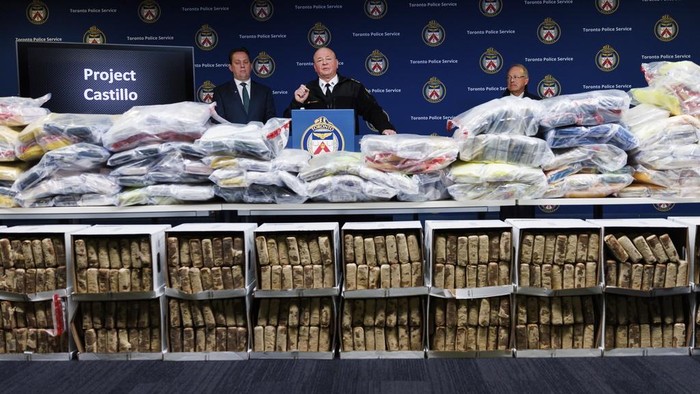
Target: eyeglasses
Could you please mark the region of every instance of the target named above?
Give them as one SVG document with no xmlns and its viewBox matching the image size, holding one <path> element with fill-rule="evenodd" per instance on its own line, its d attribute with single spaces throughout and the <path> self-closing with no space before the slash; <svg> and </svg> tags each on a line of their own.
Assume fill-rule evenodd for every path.
<svg viewBox="0 0 700 394">
<path fill-rule="evenodd" d="M 525 78 L 527 77 L 525 75 L 519 76 L 515 76 L 509 75 L 505 78 L 508 80 L 515 80 Z"/>
</svg>

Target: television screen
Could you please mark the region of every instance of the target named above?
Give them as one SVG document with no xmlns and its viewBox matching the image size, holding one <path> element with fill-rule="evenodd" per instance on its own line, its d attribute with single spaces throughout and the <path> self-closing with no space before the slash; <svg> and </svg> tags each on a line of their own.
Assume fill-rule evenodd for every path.
<svg viewBox="0 0 700 394">
<path fill-rule="evenodd" d="M 20 96 L 36 98 L 51 92 L 52 97 L 44 106 L 53 112 L 64 113 L 87 113 L 120 114 L 137 105 L 152 105 L 194 100 L 194 53 L 191 47 L 99 44 L 36 42 L 22 42 L 17 43 L 17 59 Z"/>
</svg>

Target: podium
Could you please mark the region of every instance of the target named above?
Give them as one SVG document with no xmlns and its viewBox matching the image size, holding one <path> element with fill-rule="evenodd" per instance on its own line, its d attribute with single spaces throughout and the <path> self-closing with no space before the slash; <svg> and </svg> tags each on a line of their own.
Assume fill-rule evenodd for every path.
<svg viewBox="0 0 700 394">
<path fill-rule="evenodd" d="M 303 110 L 292 110 L 291 139 L 292 143 L 291 147 L 308 151 L 312 156 L 337 151 L 355 151 L 355 115 L 353 109 L 305 109 Z"/>
</svg>

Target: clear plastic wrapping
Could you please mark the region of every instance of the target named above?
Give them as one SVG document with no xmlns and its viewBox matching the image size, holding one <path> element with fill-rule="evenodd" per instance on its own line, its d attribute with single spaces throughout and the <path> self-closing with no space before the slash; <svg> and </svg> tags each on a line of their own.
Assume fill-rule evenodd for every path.
<svg viewBox="0 0 700 394">
<path fill-rule="evenodd" d="M 494 99 L 470 109 L 454 117 L 447 122 L 447 130 L 454 130 L 454 138 L 458 140 L 481 134 L 510 134 L 534 136 L 538 133 L 539 121 L 544 107 L 540 101 L 527 98 L 520 98 L 507 96 L 500 98 Z"/>
<path fill-rule="evenodd" d="M 244 157 L 222 156 L 213 155 L 204 157 L 202 161 L 210 167 L 214 169 L 225 168 L 264 172 L 278 170 L 298 173 L 307 168 L 311 156 L 307 151 L 299 149 L 284 149 L 278 153 L 277 157 L 271 160 L 264 160 Z"/>
<path fill-rule="evenodd" d="M 15 148 L 19 141 L 19 132 L 9 127 L 5 126 L 0 126 L 0 162 L 9 162 L 13 161 L 17 159 Z"/>
<path fill-rule="evenodd" d="M 102 147 L 96 145 L 85 143 L 78 143 L 66 147 L 57 149 L 46 153 L 39 162 L 21 175 L 13 185 L 14 190 L 20 191 L 32 186 L 42 180 L 52 175 L 59 170 L 72 171 L 90 171 L 101 167 L 106 163 L 110 155 L 109 151 Z"/>
<path fill-rule="evenodd" d="M 640 104 L 631 108 L 623 114 L 621 121 L 630 131 L 637 127 L 648 123 L 667 118 L 671 115 L 669 111 L 650 104 Z"/>
<path fill-rule="evenodd" d="M 500 200 L 523 199 L 536 199 L 541 197 L 547 189 L 546 183 L 528 184 L 513 182 L 490 182 L 492 183 L 474 184 L 456 184 L 452 185 L 447 188 L 450 195 L 457 201 L 484 200 Z"/>
<path fill-rule="evenodd" d="M 555 156 L 553 160 L 543 166 L 544 170 L 552 170 L 578 163 L 585 167 L 593 167 L 597 168 L 602 172 L 611 172 L 616 171 L 624 167 L 627 163 L 627 153 L 621 149 L 615 146 L 607 144 L 591 144 L 565 150 L 554 150 Z"/>
<path fill-rule="evenodd" d="M 446 170 L 442 170 L 436 172 L 421 174 L 416 174 L 411 176 L 411 180 L 415 186 L 416 192 L 411 191 L 413 190 L 400 189 L 396 197 L 400 201 L 422 202 L 425 201 L 435 201 L 449 199 L 450 195 L 446 188 L 454 183 L 447 178 Z"/>
<path fill-rule="evenodd" d="M 636 164 L 640 164 L 648 168 L 656 170 L 671 170 L 697 167 L 700 162 L 700 145 L 694 144 L 688 145 L 671 145 L 661 146 L 637 152 L 630 156 Z"/>
<path fill-rule="evenodd" d="M 610 123 L 601 125 L 586 127 L 588 126 L 578 126 L 550 129 L 544 134 L 548 145 L 553 149 L 558 148 L 570 148 L 583 145 L 600 144 L 610 144 L 626 151 L 633 149 L 638 146 L 638 139 L 628 129 L 621 125 L 616 123 Z"/>
<path fill-rule="evenodd" d="M 50 113 L 48 109 L 40 107 L 52 97 L 50 93 L 37 98 L 29 98 L 12 96 L 8 97 L 0 97 L 0 125 L 9 126 L 24 126 L 29 124 Z"/>
<path fill-rule="evenodd" d="M 590 126 L 619 122 L 624 113 L 629 109 L 630 101 L 629 95 L 623 90 L 600 90 L 574 94 L 556 96 L 542 101 L 545 108 L 540 123 L 544 128 L 553 128 L 573 125 Z"/>
<path fill-rule="evenodd" d="M 14 162 L 12 163 L 4 163 L 0 164 L 0 181 L 14 183 L 21 175 L 27 168 L 27 163 L 21 162 Z"/>
<path fill-rule="evenodd" d="M 180 102 L 171 104 L 143 106 L 135 106 L 124 113 L 102 137 L 103 146 L 113 152 L 118 152 L 130 149 L 142 145 L 152 143 L 161 143 L 171 141 L 180 141 L 191 142 L 201 137 L 207 127 L 214 104 L 190 102 Z"/>
<path fill-rule="evenodd" d="M 286 147 L 289 136 L 291 119 L 283 118 L 271 118 L 262 127 L 260 122 L 252 122 L 245 125 L 239 124 L 220 124 L 210 127 L 195 144 L 209 155 L 229 155 L 237 157 L 247 157 L 268 160 L 274 159 Z"/>
<path fill-rule="evenodd" d="M 120 192 L 121 188 L 112 177 L 103 174 L 95 173 L 80 173 L 71 175 L 58 173 L 53 177 L 42 181 L 31 187 L 17 193 L 15 197 L 18 202 L 23 206 L 29 206 L 33 201 L 52 196 L 61 195 L 68 195 L 97 194 L 111 196 Z"/>
<path fill-rule="evenodd" d="M 216 195 L 229 203 L 265 203 L 269 204 L 273 203 L 282 204 L 298 204 L 303 203 L 307 200 L 307 196 L 302 196 L 295 193 L 284 187 L 273 186 L 251 185 L 253 186 L 238 188 L 227 188 L 215 187 Z"/>
<path fill-rule="evenodd" d="M 508 182 L 530 184 L 537 184 L 546 183 L 546 179 L 542 170 L 538 168 L 521 166 L 502 163 L 472 163 L 459 162 L 451 167 L 448 174 L 449 179 L 454 182 L 460 184 L 480 184 L 498 182 Z"/>
<path fill-rule="evenodd" d="M 307 183 L 307 193 L 310 198 L 316 201 L 341 202 L 382 201 L 391 199 L 397 194 L 397 190 L 385 186 L 381 186 L 354 175 L 336 175 L 323 177 Z"/>
<path fill-rule="evenodd" d="M 383 186 L 389 187 L 409 193 L 418 193 L 417 184 L 413 182 L 409 176 L 403 173 L 391 172 L 385 172 L 369 167 L 364 163 L 362 154 L 355 152 L 338 151 L 315 156 L 308 162 L 306 169 L 299 173 L 299 178 L 305 181 L 309 182 L 323 177 L 335 175 L 354 175 Z"/>
<path fill-rule="evenodd" d="M 631 129 L 639 141 L 638 150 L 653 149 L 659 147 L 666 147 L 672 145 L 678 145 L 697 144 L 700 138 L 700 121 L 694 117 L 689 115 L 680 115 L 661 119 L 638 125 Z"/>
<path fill-rule="evenodd" d="M 42 127 L 41 117 L 39 120 L 36 120 L 23 128 L 17 136 L 18 141 L 15 147 L 15 155 L 19 160 L 30 162 L 40 160 L 44 153 L 43 148 L 37 143 L 34 136 L 35 132 L 35 129 Z"/>
<path fill-rule="evenodd" d="M 635 180 L 641 182 L 670 188 L 693 187 L 700 187 L 700 166 L 696 166 L 689 168 L 662 170 L 656 170 L 647 168 L 641 165 L 636 165 L 634 175 Z"/>
<path fill-rule="evenodd" d="M 365 135 L 360 142 L 360 148 L 368 166 L 387 172 L 393 171 L 413 174 L 437 171 L 447 167 L 456 160 L 459 152 L 458 147 L 452 138 L 409 134 L 396 134 L 394 135 Z"/>
<path fill-rule="evenodd" d="M 475 136 L 469 137 L 459 142 L 460 151 L 459 156 L 460 160 L 465 161 L 480 161 L 497 162 L 523 165 L 533 167 L 538 167 L 552 160 L 554 156 L 551 150 L 545 141 L 538 138 L 521 135 L 497 134 L 481 134 Z"/>
<path fill-rule="evenodd" d="M 650 87 L 630 89 L 630 94 L 633 99 L 633 103 L 645 103 L 655 105 L 667 109 L 674 115 L 685 114 L 700 116 L 700 66 L 690 61 L 682 61 L 676 62 L 660 61 L 649 63 L 642 63 L 641 69 Z"/>
<path fill-rule="evenodd" d="M 630 174 L 618 174 L 607 173 L 603 174 L 577 174 L 571 175 L 558 182 L 550 184 L 544 198 L 556 198 L 560 197 L 573 198 L 599 198 L 608 196 L 617 192 L 632 183 L 634 179 Z"/>
<path fill-rule="evenodd" d="M 117 118 L 116 115 L 52 113 L 40 119 L 41 127 L 34 128 L 34 138 L 44 151 L 48 151 L 53 150 L 77 143 L 82 142 L 101 145 L 102 141 L 102 136 L 113 124 L 113 120 Z"/>
</svg>

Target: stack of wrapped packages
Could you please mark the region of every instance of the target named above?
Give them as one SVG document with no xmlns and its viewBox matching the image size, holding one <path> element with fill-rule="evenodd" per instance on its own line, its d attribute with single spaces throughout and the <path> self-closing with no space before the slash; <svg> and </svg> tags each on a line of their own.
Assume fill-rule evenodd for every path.
<svg viewBox="0 0 700 394">
<path fill-rule="evenodd" d="M 552 160 L 553 154 L 543 139 L 535 137 L 539 129 L 539 121 L 544 109 L 540 101 L 509 96 L 493 100 L 472 108 L 448 121 L 448 129 L 454 129 L 453 137 L 459 148 L 459 161 L 451 166 L 448 177 L 454 184 L 448 187 L 449 194 L 457 201 L 478 200 L 534 199 L 542 197 L 547 190 L 547 183 L 542 166 Z"/>
<path fill-rule="evenodd" d="M 103 134 L 112 126 L 115 117 L 110 115 L 48 113 L 32 121 L 21 131 L 16 151 L 18 157 L 33 165 L 18 176 L 11 188 L 15 193 L 14 201 L 23 207 L 33 207 L 91 205 L 111 205 L 115 196 L 121 189 L 103 168 L 111 153 L 101 146 Z"/>
<path fill-rule="evenodd" d="M 619 90 L 600 90 L 574 94 L 557 96 L 543 101 L 544 109 L 540 123 L 541 128 L 548 145 L 554 153 L 554 158 L 543 166 L 549 186 L 543 197 L 548 198 L 565 197 L 569 198 L 578 197 L 604 197 L 614 194 L 631 183 L 633 170 L 627 164 L 627 152 L 638 146 L 638 141 L 620 121 L 629 108 L 630 99 L 626 92 Z"/>
<path fill-rule="evenodd" d="M 619 192 L 618 197 L 679 197 L 684 198 L 700 196 L 700 91 L 700 66 L 690 61 L 671 62 L 642 63 L 642 70 L 649 87 L 631 89 L 629 93 L 634 107 L 623 117 L 623 121 L 639 140 L 639 145 L 630 155 L 630 161 L 634 168 L 635 183 Z"/>
<path fill-rule="evenodd" d="M 428 136 L 412 134 L 402 134 L 398 135 L 366 135 L 360 140 L 361 158 L 367 168 L 356 174 L 367 180 L 384 187 L 386 194 L 382 196 L 376 195 L 377 199 L 389 199 L 395 196 L 400 201 L 434 201 L 448 198 L 447 188 L 450 183 L 446 176 L 446 169 L 457 159 L 458 149 L 451 138 L 435 136 Z"/>
<path fill-rule="evenodd" d="M 16 193 L 11 187 L 22 172 L 29 166 L 26 162 L 32 160 L 38 160 L 43 152 L 36 143 L 32 134 L 27 136 L 27 143 L 19 141 L 22 128 L 32 122 L 48 114 L 50 110 L 40 107 L 52 97 L 48 94 L 39 98 L 5 97 L 0 97 L 0 207 L 14 207 L 18 205 L 14 199 Z"/>
<path fill-rule="evenodd" d="M 303 203 L 307 198 L 305 185 L 296 175 L 307 166 L 310 156 L 307 152 L 296 149 L 285 149 L 289 136 L 291 119 L 273 118 L 264 123 L 252 122 L 245 124 L 222 123 L 211 127 L 194 144 L 205 153 L 204 162 L 213 170 L 208 179 L 216 184 L 215 194 L 230 203 Z"/>
<path fill-rule="evenodd" d="M 181 102 L 172 104 L 139 106 L 133 107 L 120 116 L 102 137 L 102 145 L 113 153 L 106 163 L 110 170 L 109 174 L 122 187 L 127 188 L 116 196 L 115 206 L 172 204 L 207 201 L 214 198 L 214 189 L 208 178 L 211 172 L 208 166 L 203 163 L 204 152 L 195 145 L 194 141 L 201 137 L 210 125 L 210 118 L 213 108 L 211 104 L 191 102 Z"/>
</svg>

